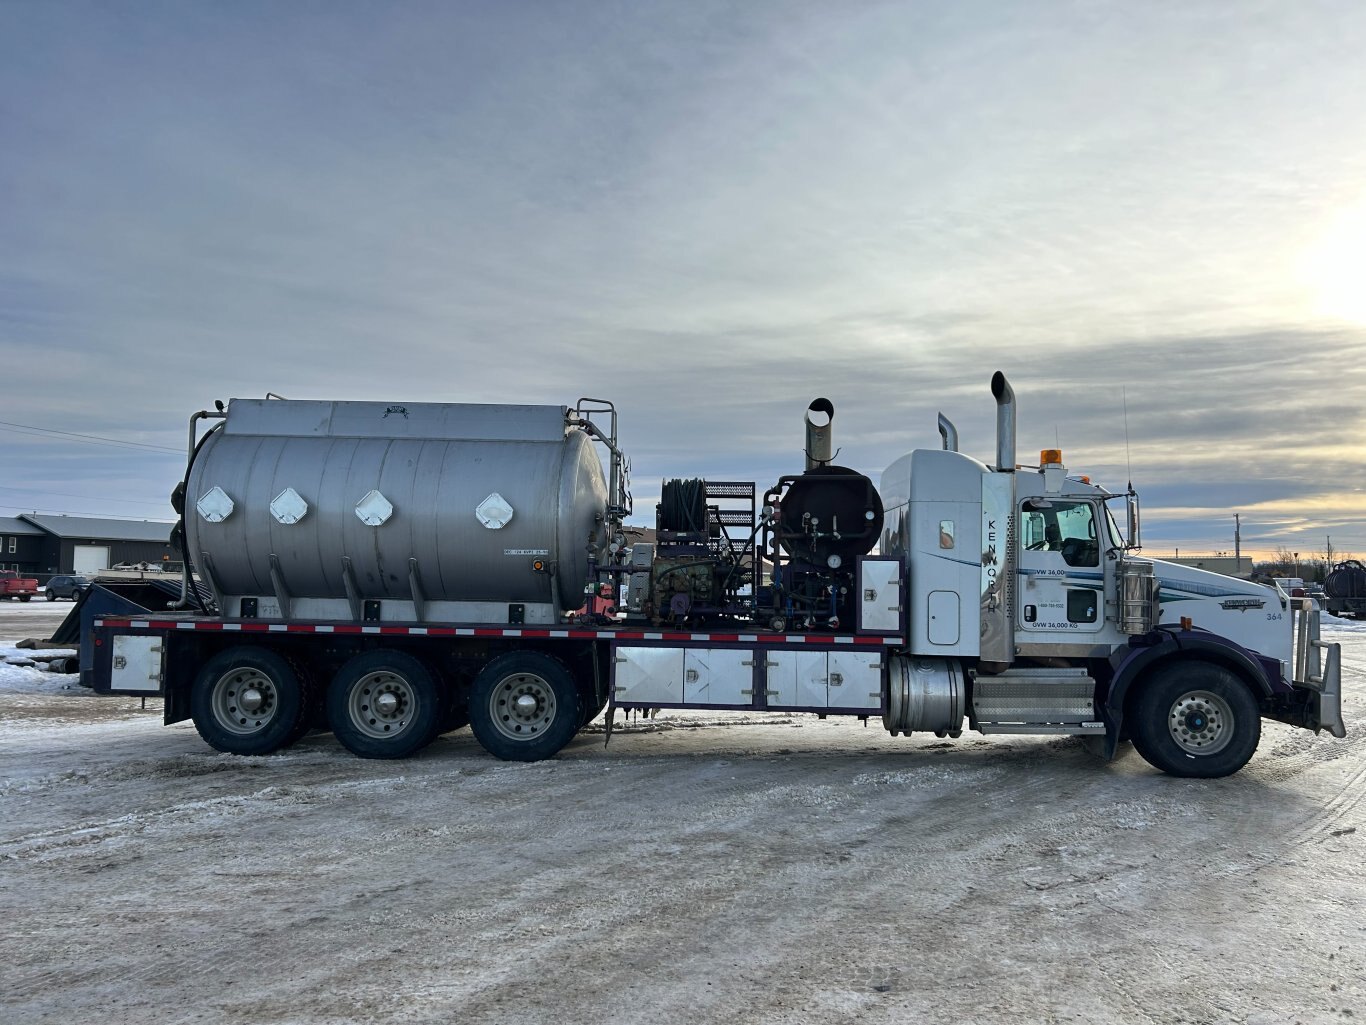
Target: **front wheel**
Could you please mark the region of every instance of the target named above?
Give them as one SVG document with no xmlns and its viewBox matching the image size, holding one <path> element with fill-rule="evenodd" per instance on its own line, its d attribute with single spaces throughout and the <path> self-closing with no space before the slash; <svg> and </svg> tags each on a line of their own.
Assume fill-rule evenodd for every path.
<svg viewBox="0 0 1366 1025">
<path fill-rule="evenodd" d="M 287 746 L 300 736 L 306 724 L 305 712 L 307 703 L 304 684 L 285 658 L 272 651 L 254 646 L 239 646 L 222 651 L 208 660 L 198 674 L 191 688 L 191 713 L 196 729 L 209 745 L 220 751 L 242 755 L 266 755 Z"/>
<path fill-rule="evenodd" d="M 1242 768 L 1254 753 L 1260 740 L 1261 720 L 1258 705 L 1245 683 L 1226 668 L 1203 662 L 1190 662 L 1159 669 L 1146 683 L 1134 702 L 1132 728 L 1134 744 L 1147 762 L 1176 777 L 1216 778 L 1230 775 Z"/>
<path fill-rule="evenodd" d="M 399 651 L 378 650 L 358 655 L 347 662 L 337 674 L 328 690 L 327 707 L 329 725 L 339 742 L 358 757 L 388 759 L 408 757 L 427 745 L 436 735 L 441 719 L 440 694 L 431 674 L 418 659 Z"/>
<path fill-rule="evenodd" d="M 555 658 L 535 652 L 513 652 L 498 657 L 486 665 L 474 680 L 469 701 L 470 724 L 477 739 L 488 752 L 503 760 L 534 761 L 552 757 L 572 739 L 580 726 L 580 701 L 577 687 L 567 668 Z"/>
</svg>

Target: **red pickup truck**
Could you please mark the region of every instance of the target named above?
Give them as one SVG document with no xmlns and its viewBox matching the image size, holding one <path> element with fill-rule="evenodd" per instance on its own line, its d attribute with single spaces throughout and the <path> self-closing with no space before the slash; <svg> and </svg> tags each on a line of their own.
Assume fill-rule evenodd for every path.
<svg viewBox="0 0 1366 1025">
<path fill-rule="evenodd" d="M 20 577 L 14 570 L 0 570 L 0 599 L 12 600 L 16 598 L 23 602 L 29 602 L 38 592 L 38 582 L 36 578 Z"/>
</svg>

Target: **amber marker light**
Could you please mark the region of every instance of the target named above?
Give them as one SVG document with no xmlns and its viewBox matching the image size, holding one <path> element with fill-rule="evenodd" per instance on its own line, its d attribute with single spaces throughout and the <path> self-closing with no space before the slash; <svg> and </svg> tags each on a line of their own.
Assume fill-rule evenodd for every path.
<svg viewBox="0 0 1366 1025">
<path fill-rule="evenodd" d="M 1062 462 L 1062 451 L 1059 449 L 1046 449 L 1041 451 L 1040 456 L 1040 465 L 1060 465 Z"/>
</svg>

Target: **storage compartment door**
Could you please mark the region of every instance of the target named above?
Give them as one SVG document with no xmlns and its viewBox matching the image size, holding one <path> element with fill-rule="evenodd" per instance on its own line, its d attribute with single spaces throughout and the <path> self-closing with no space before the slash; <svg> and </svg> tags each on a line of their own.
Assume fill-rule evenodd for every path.
<svg viewBox="0 0 1366 1025">
<path fill-rule="evenodd" d="M 613 670 L 615 701 L 620 703 L 656 705 L 681 704 L 683 700 L 684 650 L 679 648 L 637 647 L 618 647 L 615 651 Z"/>
<path fill-rule="evenodd" d="M 822 651 L 815 652 L 784 649 L 769 651 L 767 655 L 768 708 L 805 707 L 825 708 L 828 704 L 827 653 Z"/>
<path fill-rule="evenodd" d="M 901 582 L 902 564 L 899 559 L 884 557 L 862 557 L 858 565 L 858 591 L 859 599 L 857 628 L 859 632 L 891 634 L 900 632 L 902 621 Z"/>
<path fill-rule="evenodd" d="M 162 684 L 162 666 L 163 638 L 155 635 L 143 636 L 116 635 L 113 639 L 110 690 L 146 693 L 160 693 Z"/>
<path fill-rule="evenodd" d="M 684 671 L 684 701 L 690 705 L 709 704 L 713 705 L 748 706 L 752 704 L 754 653 L 743 649 L 689 649 L 685 652 Z"/>
<path fill-rule="evenodd" d="M 882 709 L 882 661 L 885 653 L 879 652 L 845 651 L 830 651 L 828 655 L 828 667 L 829 707 L 836 708 L 865 709 L 872 711 Z"/>
<path fill-rule="evenodd" d="M 937 590 L 929 593 L 927 606 L 928 614 L 928 638 L 931 644 L 951 646 L 958 644 L 960 637 L 960 609 L 959 596 L 955 591 Z"/>
</svg>

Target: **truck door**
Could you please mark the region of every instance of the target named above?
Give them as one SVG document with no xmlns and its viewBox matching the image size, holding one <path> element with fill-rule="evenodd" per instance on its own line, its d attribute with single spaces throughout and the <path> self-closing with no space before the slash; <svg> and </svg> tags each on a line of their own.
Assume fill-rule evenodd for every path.
<svg viewBox="0 0 1366 1025">
<path fill-rule="evenodd" d="M 1100 513 L 1093 503 L 1081 499 L 1033 498 L 1023 500 L 1019 512 L 1017 573 L 1017 628 L 1023 635 L 1035 635 L 1036 640 L 1062 640 L 1060 636 L 1100 632 L 1105 626 L 1104 578 L 1100 555 Z"/>
</svg>

